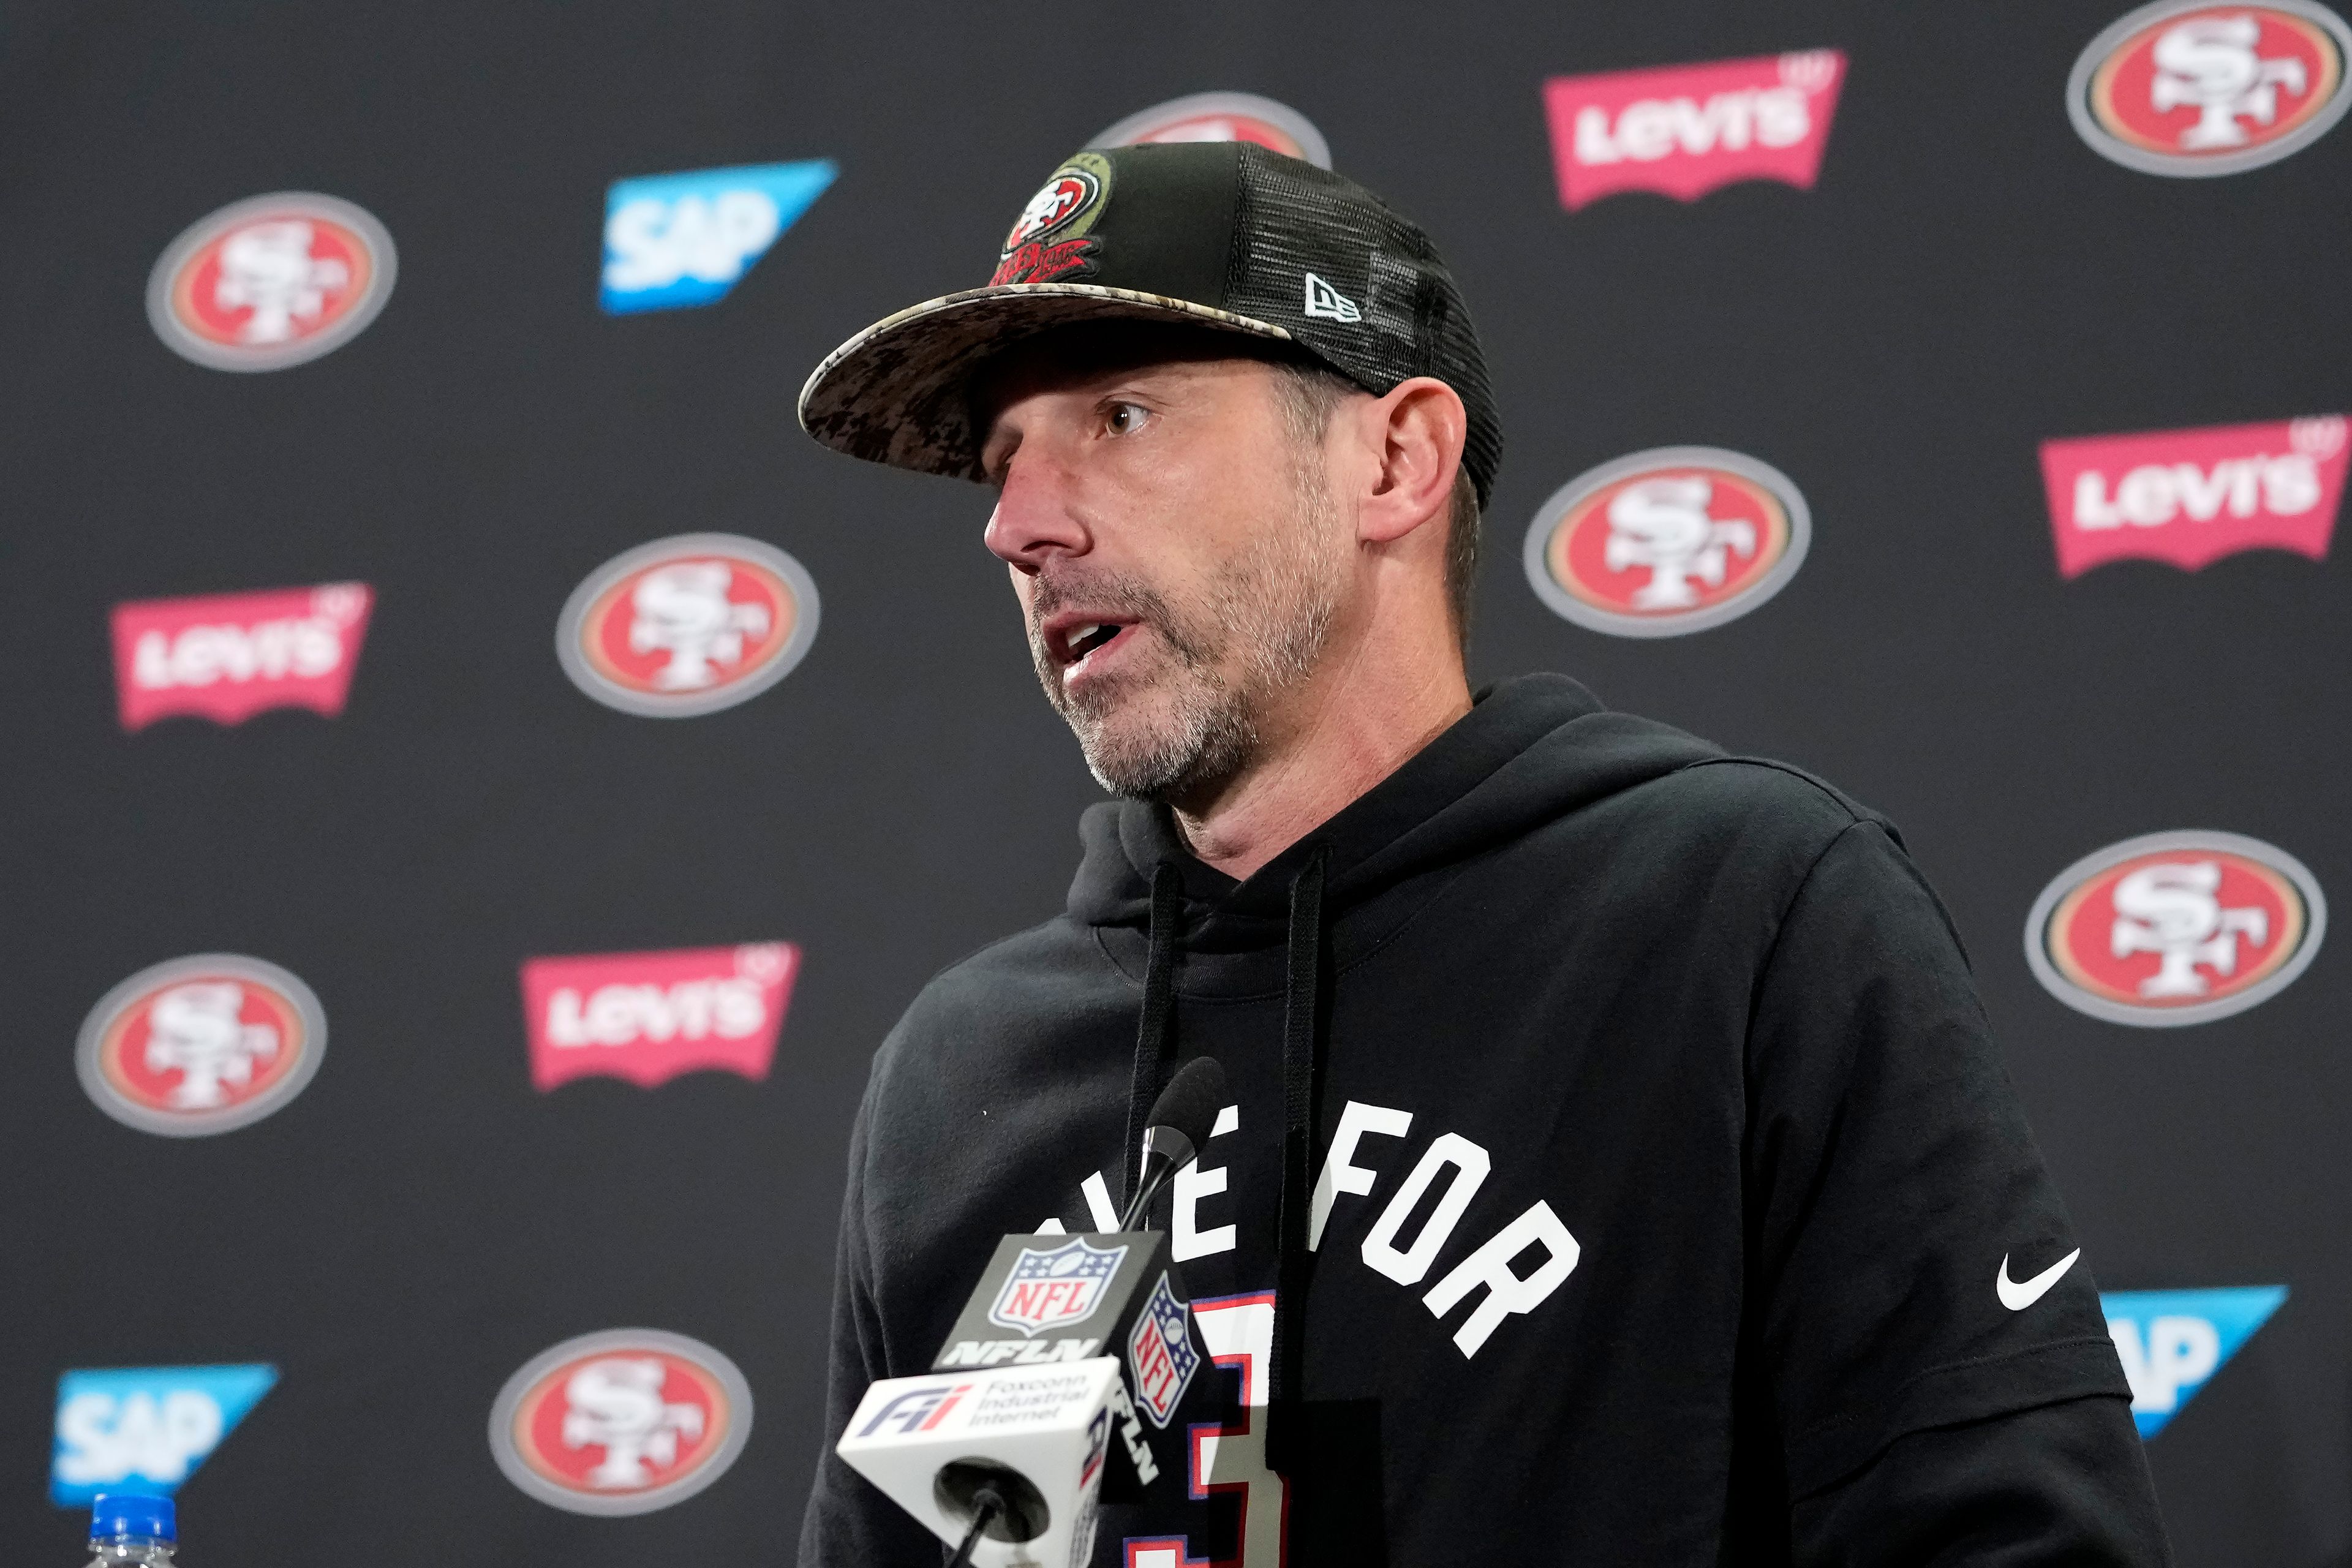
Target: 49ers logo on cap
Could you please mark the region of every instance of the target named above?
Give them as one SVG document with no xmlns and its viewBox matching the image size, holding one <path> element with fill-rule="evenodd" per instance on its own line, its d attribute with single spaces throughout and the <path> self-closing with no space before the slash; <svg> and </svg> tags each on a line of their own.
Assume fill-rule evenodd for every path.
<svg viewBox="0 0 2352 1568">
<path fill-rule="evenodd" d="M 498 1465 L 513 1485 L 539 1500 L 572 1512 L 610 1516 L 647 1512 L 677 1503 L 711 1485 L 732 1465 L 748 1437 L 752 1416 L 751 1390 L 739 1369 L 719 1352 L 690 1338 L 652 1330 L 623 1329 L 585 1335 L 558 1344 L 526 1364 L 508 1381 L 492 1406 L 488 1438 Z"/>
<path fill-rule="evenodd" d="M 585 694 L 620 711 L 677 719 L 715 711 L 745 701 L 780 680 L 804 656 L 818 629 L 818 601 L 814 582 L 792 556 L 763 542 L 728 534 L 688 534 L 654 542 L 618 555 L 589 576 L 572 595 L 558 621 L 557 649 L 563 669 Z"/>
<path fill-rule="evenodd" d="M 1311 121 L 1287 105 L 1255 94 L 1220 91 L 1191 95 L 1158 104 L 1123 119 L 1092 139 L 1091 146 L 1105 147 L 1189 142 L 1248 142 L 1329 169 L 1332 160 L 1327 141 Z"/>
<path fill-rule="evenodd" d="M 2214 5 L 2200 0 L 2160 0 L 2126 15 L 2095 38 L 2075 63 L 2068 85 L 2068 113 L 2083 140 L 2105 158 L 2142 172 L 2189 177 L 2233 174 L 2282 159 L 2317 138 L 2347 112 L 2345 58 L 2352 49 L 2352 30 L 2336 13 L 2312 0 L 2272 0 L 2257 5 Z"/>
<path fill-rule="evenodd" d="M 240 955 L 214 953 L 180 958 L 144 969 L 111 989 L 89 1014 L 80 1031 L 76 1059 L 82 1085 L 101 1111 L 128 1126 L 165 1136 L 197 1136 L 226 1131 L 268 1117 L 299 1093 L 318 1070 L 326 1040 L 326 1018 L 316 995 L 299 978 L 275 964 Z"/>
<path fill-rule="evenodd" d="M 169 348 L 197 363 L 230 371 L 274 371 L 321 356 L 353 338 L 380 312 L 393 287 L 396 260 L 390 235 L 372 216 L 351 203 L 314 193 L 284 192 L 240 202 L 216 211 L 183 232 L 165 250 L 151 275 L 146 303 L 152 325 Z"/>
<path fill-rule="evenodd" d="M 2145 836 L 2109 847 L 2069 867 L 2041 893 L 2028 918 L 2025 939 L 2028 963 L 2045 988 L 2069 1007 L 2108 1021 L 2151 1027 L 2201 1023 L 2248 1009 L 2284 988 L 2310 964 L 2324 933 L 2326 907 L 2317 881 L 2301 863 L 2270 845 L 2229 833 L 2186 831 Z"/>
<path fill-rule="evenodd" d="M 1033 196 L 1009 232 L 989 286 L 1045 282 L 1092 273 L 1100 242 L 1086 237 L 1099 216 L 1111 188 L 1112 166 L 1101 154 L 1082 153 L 1066 162 Z"/>
<path fill-rule="evenodd" d="M 1645 637 L 1676 636 L 1717 626 L 1745 615 L 1776 594 L 1801 565 L 1809 546 L 1811 528 L 1807 505 L 1793 483 L 1778 470 L 1741 454 L 1711 447 L 1680 446 L 1636 453 L 1589 470 L 1555 493 L 1539 510 L 1525 541 L 1524 565 L 1537 594 L 1550 608 L 1578 625 L 1613 635 Z"/>
</svg>

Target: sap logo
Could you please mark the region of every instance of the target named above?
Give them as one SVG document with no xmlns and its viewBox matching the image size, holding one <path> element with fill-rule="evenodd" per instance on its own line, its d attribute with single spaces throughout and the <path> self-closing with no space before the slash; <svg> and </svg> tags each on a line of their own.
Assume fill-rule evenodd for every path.
<svg viewBox="0 0 2352 1568">
<path fill-rule="evenodd" d="M 68 1371 L 59 1378 L 51 1482 L 51 1500 L 59 1507 L 86 1506 L 98 1492 L 124 1489 L 126 1483 L 169 1494 L 189 1477 L 275 1384 L 278 1372 L 267 1364 Z"/>
<path fill-rule="evenodd" d="M 1028 1364 L 1090 1359 L 1102 1342 L 1098 1338 L 1080 1339 L 1014 1341 L 956 1341 L 940 1358 L 940 1364 L 946 1366 L 992 1366 L 1003 1363 Z"/>
<path fill-rule="evenodd" d="M 2133 1417 L 2142 1438 L 2152 1437 L 2220 1371 L 2289 1296 L 2287 1286 L 2105 1293 L 2101 1298 L 2110 1333 L 2132 1391 Z"/>
<path fill-rule="evenodd" d="M 723 298 L 756 259 L 801 216 L 836 177 L 837 166 L 828 159 L 797 163 L 733 167 L 616 181 L 608 192 L 601 308 L 612 314 L 710 304 Z"/>
</svg>

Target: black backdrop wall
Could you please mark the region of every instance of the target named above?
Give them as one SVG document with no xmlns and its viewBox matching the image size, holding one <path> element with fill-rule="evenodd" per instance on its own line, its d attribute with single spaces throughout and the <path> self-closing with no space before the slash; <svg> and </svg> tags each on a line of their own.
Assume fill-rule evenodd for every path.
<svg viewBox="0 0 2352 1568">
<path fill-rule="evenodd" d="M 2257 1005 L 2179 1028 L 2093 1017 L 2035 981 L 2020 938 L 2038 894 L 2080 857 L 2145 833 L 2215 829 L 2275 847 L 2330 889 L 2348 877 L 2346 563 L 2253 549 L 2193 571 L 2140 559 L 2061 577 L 2038 451 L 2051 438 L 2238 426 L 2345 410 L 2352 131 L 2225 177 L 2174 178 L 2102 157 L 2068 119 L 2068 71 L 2123 4 L 1465 6 L 1192 4 L 1173 14 L 1015 6 L 413 4 L 13 5 L 0 18 L 0 346 L 11 395 L 0 459 L 7 987 L 0 1526 L 12 1563 L 75 1560 L 68 1476 L 201 1458 L 180 1499 L 191 1563 L 292 1564 L 331 1535 L 350 1563 L 788 1560 L 817 1443 L 824 1326 L 845 1136 L 872 1048 L 935 968 L 1059 907 L 1091 782 L 1034 687 L 976 489 L 844 461 L 797 433 L 793 395 L 822 353 L 885 310 L 984 279 L 1004 226 L 1061 155 L 1132 111 L 1202 89 L 1265 93 L 1311 119 L 1337 163 L 1421 218 L 1446 248 L 1487 337 L 1510 442 L 1489 523 L 1474 674 L 1566 669 L 1618 705 L 1819 771 L 1895 817 L 1952 908 L 2103 1289 L 2289 1290 L 2242 1349 L 2228 1297 L 2200 1318 L 2223 1352 L 2119 1298 L 2125 1339 L 2186 1395 L 2148 1450 L 2184 1564 L 2352 1562 L 2347 968 L 2278 854 L 2261 938 L 2240 920 L 2238 969 L 2180 959 L 2211 994 L 2311 965 Z M 1811 510 L 1811 551 L 1769 605 L 1690 636 L 1622 637 L 1556 616 L 1522 570 L 1520 542 L 1547 496 L 1611 458 L 1679 444 L 1727 448 L 1788 475 Z M 624 1327 L 684 1335 L 739 1367 L 757 1415 L 733 1467 L 675 1505 L 619 1518 L 569 1511 L 509 1484 L 483 1433 L 501 1387 L 559 1342 Z M 823 625 L 798 667 L 749 701 L 675 721 L 590 701 L 550 647 L 564 603 L 603 563 L 649 540 L 711 531 L 786 551 L 822 594 Z M 1817 179 L 1562 205 L 1544 106 L 1549 78 L 1778 55 L 1838 49 L 1845 68 Z M 322 192 L 373 214 L 398 248 L 381 317 L 309 363 L 238 374 L 173 353 L 144 310 L 151 269 L 191 224 L 251 195 Z M 102 996 L 148 965 L 198 953 L 252 954 L 306 982 L 332 1032 L 322 1057 L 291 1014 L 232 1101 L 308 1049 L 317 1073 L 268 1116 L 214 1136 L 155 1136 L 76 1073 L 77 1041 Z M 531 958 L 794 943 L 790 1006 L 769 1069 L 535 1085 L 519 969 Z M 347 582 L 373 593 L 345 707 L 122 726 L 111 616 L 121 604 Z M 600 310 L 607 187 L 637 175 L 830 160 L 838 175 L 722 299 L 693 309 Z M 69 1373 L 266 1364 L 276 1384 L 208 1453 L 193 1373 L 76 1382 Z M 692 1468 L 750 1414 L 665 1363 L 662 1400 L 698 1405 L 647 1473 Z M 2319 44 L 2276 112 L 2336 92 Z M 2341 483 L 2340 434 L 2295 437 Z"/>
</svg>

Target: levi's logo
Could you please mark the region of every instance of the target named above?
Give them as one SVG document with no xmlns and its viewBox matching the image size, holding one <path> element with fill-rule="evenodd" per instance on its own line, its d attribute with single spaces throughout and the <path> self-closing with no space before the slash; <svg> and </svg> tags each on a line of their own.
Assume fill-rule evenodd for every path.
<svg viewBox="0 0 2352 1568">
<path fill-rule="evenodd" d="M 520 967 L 534 1088 L 544 1092 L 577 1078 L 604 1073 L 649 1089 L 687 1071 L 707 1068 L 732 1071 L 758 1082 L 771 1068 L 799 960 L 799 949 L 791 943 L 755 943 L 732 947 L 530 959 Z"/>
<path fill-rule="evenodd" d="M 1737 180 L 1764 178 L 1810 190 L 1815 183 L 1846 64 L 1842 50 L 1821 49 L 1738 60 L 1550 79 L 1544 88 L 1560 199 L 1569 211 L 1622 191 L 1650 190 L 1687 202 Z"/>
<path fill-rule="evenodd" d="M 270 707 L 307 707 L 331 718 L 342 711 L 372 607 L 372 590 L 364 584 L 348 583 L 305 588 L 123 603 L 113 608 L 112 627 L 121 723 L 131 732 L 163 717 L 192 713 L 230 726 Z"/>
<path fill-rule="evenodd" d="M 2283 548 L 2320 561 L 2326 554 L 2345 481 L 2347 421 L 2339 415 L 2259 424 L 2044 441 L 2041 453 L 2061 575 L 2068 579 L 2110 561 L 2135 557 L 2162 561 L 2192 572 L 2227 554 L 2255 548 Z"/>
</svg>

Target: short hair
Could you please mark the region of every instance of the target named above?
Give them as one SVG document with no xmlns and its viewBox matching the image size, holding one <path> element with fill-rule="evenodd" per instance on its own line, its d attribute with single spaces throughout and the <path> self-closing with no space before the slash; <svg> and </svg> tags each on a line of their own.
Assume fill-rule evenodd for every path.
<svg viewBox="0 0 2352 1568">
<path fill-rule="evenodd" d="M 1469 647 L 1475 571 L 1480 552 L 1481 513 L 1475 484 L 1465 465 L 1458 469 L 1450 498 L 1444 581 L 1450 618 L 1465 659 Z M 1353 380 L 1316 362 L 1277 357 L 1269 361 L 1292 438 L 1302 446 L 1319 440 L 1328 429 L 1331 415 L 1348 396 L 1370 394 Z"/>
</svg>

